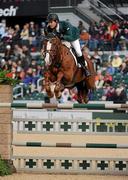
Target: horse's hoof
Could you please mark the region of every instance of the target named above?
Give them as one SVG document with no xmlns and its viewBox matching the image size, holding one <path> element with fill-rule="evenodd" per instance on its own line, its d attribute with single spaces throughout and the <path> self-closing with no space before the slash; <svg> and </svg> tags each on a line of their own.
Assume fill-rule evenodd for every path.
<svg viewBox="0 0 128 180">
<path fill-rule="evenodd" d="M 54 96 L 55 95 L 51 92 L 47 92 L 47 96 L 50 98 L 53 98 Z"/>
<path fill-rule="evenodd" d="M 62 95 L 60 91 L 59 92 L 55 92 L 55 97 L 58 99 L 60 99 Z"/>
<path fill-rule="evenodd" d="M 86 104 L 90 101 L 89 100 L 87 97 L 84 101 L 85 105 Z"/>
</svg>

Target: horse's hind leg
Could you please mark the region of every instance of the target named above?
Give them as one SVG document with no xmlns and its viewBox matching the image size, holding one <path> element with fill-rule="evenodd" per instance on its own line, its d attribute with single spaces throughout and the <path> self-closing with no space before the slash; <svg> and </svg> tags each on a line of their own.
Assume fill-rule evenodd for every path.
<svg viewBox="0 0 128 180">
<path fill-rule="evenodd" d="M 77 91 L 77 95 L 78 99 L 76 100 L 80 103 L 83 103 L 83 99 L 82 92 L 83 86 L 82 82 L 80 82 L 76 84 Z"/>
<path fill-rule="evenodd" d="M 82 90 L 83 95 L 82 93 L 83 99 L 83 103 L 86 103 L 87 104 L 89 100 L 88 94 L 89 90 L 87 87 L 86 83 L 85 82 L 84 80 L 83 82 L 83 92 Z"/>
<path fill-rule="evenodd" d="M 78 102 L 81 103 L 88 103 L 88 99 L 89 101 L 88 96 L 88 90 L 86 86 L 84 81 L 83 81 L 79 83 L 77 83 L 78 97 Z"/>
<path fill-rule="evenodd" d="M 85 89 L 83 92 L 83 90 L 79 90 L 78 93 L 78 102 L 81 103 L 85 104 L 88 103 L 89 99 L 88 98 L 88 94 Z"/>
</svg>

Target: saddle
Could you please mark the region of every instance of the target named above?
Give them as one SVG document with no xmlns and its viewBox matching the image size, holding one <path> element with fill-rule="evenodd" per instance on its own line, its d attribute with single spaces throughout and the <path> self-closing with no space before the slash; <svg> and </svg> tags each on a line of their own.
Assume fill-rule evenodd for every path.
<svg viewBox="0 0 128 180">
<path fill-rule="evenodd" d="M 73 47 L 71 46 L 70 42 L 66 41 L 62 41 L 62 44 L 66 46 L 69 50 L 73 56 L 76 64 L 76 66 L 81 67 L 81 66 L 78 62 L 77 56 L 75 51 Z"/>
</svg>

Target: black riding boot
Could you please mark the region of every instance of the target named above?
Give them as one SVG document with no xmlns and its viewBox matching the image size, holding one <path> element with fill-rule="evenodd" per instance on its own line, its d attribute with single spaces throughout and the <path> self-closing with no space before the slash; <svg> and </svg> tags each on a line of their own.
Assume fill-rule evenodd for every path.
<svg viewBox="0 0 128 180">
<path fill-rule="evenodd" d="M 85 60 L 83 56 L 83 55 L 79 57 L 78 58 L 78 62 L 81 66 L 83 70 L 84 68 L 85 74 L 85 76 L 88 76 L 86 77 L 91 76 L 90 72 L 89 71 L 85 65 Z"/>
</svg>

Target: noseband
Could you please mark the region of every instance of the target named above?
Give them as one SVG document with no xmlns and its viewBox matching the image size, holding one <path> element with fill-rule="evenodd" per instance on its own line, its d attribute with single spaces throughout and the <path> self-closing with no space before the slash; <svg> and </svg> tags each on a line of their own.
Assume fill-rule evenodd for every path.
<svg viewBox="0 0 128 180">
<path fill-rule="evenodd" d="M 49 65 L 53 64 L 53 62 L 54 64 L 57 59 L 57 56 L 59 52 L 58 53 L 59 49 L 57 43 L 57 42 L 56 38 L 49 38 L 51 39 L 47 39 L 46 45 L 46 49 L 44 50 L 45 54 L 45 59 L 47 55 L 48 57 L 49 55 Z"/>
</svg>

